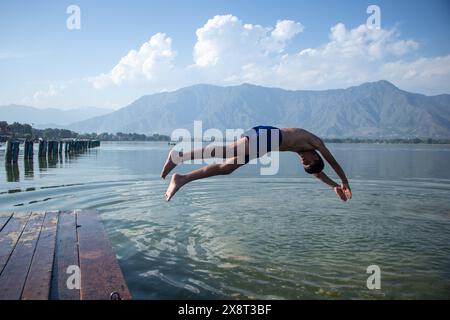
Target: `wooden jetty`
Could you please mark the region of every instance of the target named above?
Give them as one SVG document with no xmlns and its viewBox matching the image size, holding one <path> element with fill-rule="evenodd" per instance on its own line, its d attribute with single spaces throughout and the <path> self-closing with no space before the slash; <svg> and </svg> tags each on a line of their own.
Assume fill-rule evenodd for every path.
<svg viewBox="0 0 450 320">
<path fill-rule="evenodd" d="M 74 211 L 55 211 L 24 213 L 6 213 L 0 214 L 0 300 L 105 300 L 132 299 L 103 226 L 96 210 L 76 210 Z"/>
</svg>

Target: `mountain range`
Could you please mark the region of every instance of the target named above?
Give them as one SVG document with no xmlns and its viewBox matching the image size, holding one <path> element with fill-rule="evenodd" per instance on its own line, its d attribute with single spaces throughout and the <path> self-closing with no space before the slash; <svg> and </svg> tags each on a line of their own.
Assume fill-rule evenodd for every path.
<svg viewBox="0 0 450 320">
<path fill-rule="evenodd" d="M 403 91 L 387 81 L 382 80 L 344 89 L 338 89 L 321 91 L 287 90 L 244 84 L 236 86 L 222 87 L 210 85 L 195 85 L 174 91 L 143 96 L 129 105 L 114 112 L 72 124 L 68 128 L 80 132 L 134 132 L 148 134 L 156 133 L 169 134 L 176 128 L 193 129 L 193 121 L 203 120 L 203 129 L 214 128 L 222 130 L 229 128 L 248 128 L 260 124 L 268 124 L 283 127 L 302 127 L 326 138 L 347 137 L 387 138 L 427 137 L 444 138 L 450 137 L 450 95 L 427 96 Z"/>
<path fill-rule="evenodd" d="M 186 87 L 172 92 L 164 92 L 143 96 L 129 105 L 115 111 L 104 109 L 89 108 L 65 111 L 54 109 L 37 109 L 15 105 L 0 107 L 0 119 L 10 122 L 33 123 L 37 126 L 63 127 L 82 133 L 92 132 L 162 134 L 170 134 L 174 129 L 181 128 L 192 130 L 194 121 L 199 120 L 203 121 L 203 130 L 214 128 L 222 130 L 229 128 L 240 128 L 244 129 L 261 124 L 283 127 L 302 127 L 324 138 L 408 138 L 413 137 L 450 138 L 450 94 L 431 96 L 407 92 L 398 88 L 388 81 L 382 80 L 348 88 L 319 91 L 297 90 L 287 90 L 246 84 L 224 87 L 203 84 Z"/>
<path fill-rule="evenodd" d="M 72 123 L 103 115 L 111 112 L 110 109 L 90 107 L 86 107 L 67 110 L 63 110 L 54 108 L 50 108 L 40 109 L 28 106 L 11 104 L 12 105 L 0 106 L 0 121 L 6 121 L 9 123 L 16 122 L 29 124 L 38 129 L 47 128 L 62 128 Z"/>
</svg>

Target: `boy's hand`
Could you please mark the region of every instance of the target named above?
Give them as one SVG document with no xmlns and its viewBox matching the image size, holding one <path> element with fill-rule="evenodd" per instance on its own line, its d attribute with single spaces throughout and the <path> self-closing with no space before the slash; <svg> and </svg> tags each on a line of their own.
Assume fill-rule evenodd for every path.
<svg viewBox="0 0 450 320">
<path fill-rule="evenodd" d="M 347 199 L 351 199 L 352 197 L 352 193 L 350 187 L 348 183 L 346 183 L 341 185 L 341 188 L 345 194 L 345 195 Z"/>
<path fill-rule="evenodd" d="M 335 192 L 340 199 L 344 201 L 347 201 L 347 198 L 345 193 L 342 187 L 338 186 L 337 186 L 333 188 Z"/>
</svg>

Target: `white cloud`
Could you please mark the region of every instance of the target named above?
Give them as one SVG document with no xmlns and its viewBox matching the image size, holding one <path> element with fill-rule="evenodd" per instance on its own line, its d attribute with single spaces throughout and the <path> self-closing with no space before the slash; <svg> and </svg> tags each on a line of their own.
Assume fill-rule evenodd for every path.
<svg viewBox="0 0 450 320">
<path fill-rule="evenodd" d="M 48 88 L 44 90 L 40 90 L 34 93 L 33 97 L 33 101 L 34 103 L 39 104 L 42 100 L 58 96 L 65 87 L 63 85 L 51 84 L 50 84 Z"/>
<path fill-rule="evenodd" d="M 450 54 L 442 57 L 424 58 L 420 58 L 411 62 L 402 61 L 402 60 L 384 64 L 380 70 L 380 75 L 392 80 L 402 88 L 410 88 L 416 92 L 426 92 L 435 94 L 442 93 L 450 93 Z"/>
<path fill-rule="evenodd" d="M 391 63 L 417 50 L 419 45 L 414 41 L 401 39 L 397 30 L 371 30 L 365 24 L 349 30 L 342 22 L 330 28 L 329 41 L 318 47 L 304 49 L 294 54 L 284 53 L 289 41 L 305 29 L 300 23 L 288 20 L 278 21 L 274 28 L 245 24 L 236 17 L 228 15 L 226 16 L 216 16 L 208 21 L 205 25 L 197 30 L 197 42 L 194 48 L 194 62 L 196 67 L 189 70 L 193 78 L 201 82 L 210 82 L 225 85 L 246 82 L 292 89 L 321 89 L 343 87 L 360 84 L 360 82 L 386 79 L 399 83 L 400 79 L 385 71 L 385 64 Z"/>
<path fill-rule="evenodd" d="M 361 54 L 370 59 L 381 59 L 387 55 L 392 54 L 399 56 L 418 49 L 418 44 L 412 40 L 398 40 L 399 35 L 395 29 L 390 30 L 380 29 L 370 29 L 364 24 L 348 31 L 344 24 L 340 23 L 330 29 L 330 40 L 324 47 L 326 53 L 333 52 L 340 53 L 345 57 L 353 57 Z"/>
<path fill-rule="evenodd" d="M 35 91 L 34 93 L 28 96 L 22 98 L 14 102 L 21 105 L 28 105 L 33 106 L 38 108 L 43 107 L 49 107 L 49 105 L 63 97 L 62 93 L 68 86 L 61 84 L 49 84 L 47 88 L 40 90 Z"/>
<path fill-rule="evenodd" d="M 131 82 L 141 80 L 152 80 L 157 78 L 163 73 L 167 73 L 173 68 L 172 61 L 176 54 L 172 49 L 172 40 L 163 33 L 157 33 L 151 37 L 149 41 L 143 44 L 138 51 L 132 50 L 125 56 L 121 58 L 119 62 L 109 73 L 100 75 L 89 79 L 96 88 L 102 88 L 112 84 L 119 85 L 125 82 Z"/>
<path fill-rule="evenodd" d="M 145 90 L 155 92 L 165 88 L 176 88 L 197 83 L 209 83 L 223 85 L 237 84 L 245 82 L 291 89 L 322 89 L 346 87 L 364 82 L 385 79 L 390 81 L 404 89 L 431 94 L 446 92 L 450 92 L 450 55 L 441 57 L 417 58 L 418 43 L 411 39 L 402 39 L 397 29 L 370 29 L 364 24 L 351 29 L 340 23 L 330 28 L 329 39 L 320 46 L 304 49 L 295 53 L 287 53 L 290 42 L 305 30 L 301 23 L 289 20 L 279 20 L 274 27 L 245 23 L 234 15 L 218 15 L 208 20 L 203 26 L 196 30 L 197 40 L 193 48 L 193 64 L 183 67 L 175 67 L 171 39 L 162 33 L 156 34 L 137 51 L 132 49 L 110 72 L 91 79 L 94 87 L 99 88 L 112 84 L 118 85 L 140 81 L 146 83 Z"/>
<path fill-rule="evenodd" d="M 303 31 L 303 27 L 300 23 L 288 20 L 278 21 L 275 28 L 262 26 L 253 24 L 245 24 L 235 16 L 229 15 L 218 15 L 207 21 L 207 23 L 196 31 L 197 41 L 194 47 L 194 62 L 197 67 L 215 67 L 215 72 L 222 70 L 229 74 L 224 78 L 229 78 L 231 72 L 238 72 L 245 66 L 251 64 L 261 64 L 270 63 L 274 55 L 284 51 L 287 43 L 292 38 Z"/>
<path fill-rule="evenodd" d="M 383 79 L 394 80 L 390 74 L 382 72 L 383 66 L 391 59 L 405 55 L 417 49 L 418 44 L 411 40 L 399 40 L 396 30 L 370 30 L 365 24 L 349 30 L 341 23 L 331 28 L 328 42 L 316 48 L 305 49 L 294 55 L 285 55 L 275 64 L 274 73 L 268 80 L 274 79 L 275 84 L 290 88 L 299 88 L 318 89 L 342 87 L 359 84 L 362 82 Z"/>
<path fill-rule="evenodd" d="M 441 57 L 423 58 L 414 58 L 415 52 L 419 46 L 415 41 L 400 39 L 397 30 L 370 30 L 364 25 L 349 30 L 342 24 L 338 24 L 330 29 L 330 41 L 318 47 L 306 49 L 295 55 L 286 55 L 276 64 L 275 71 L 265 83 L 293 89 L 305 88 L 310 89 L 322 89 L 346 87 L 359 84 L 363 82 L 384 79 L 391 81 L 402 89 L 430 94 L 436 94 L 450 91 L 450 55 Z"/>
<path fill-rule="evenodd" d="M 292 38 L 299 33 L 303 32 L 304 28 L 302 24 L 294 21 L 288 20 L 283 20 L 277 22 L 275 29 L 271 32 L 271 36 L 275 39 L 282 41 L 284 41 L 288 40 Z"/>
</svg>

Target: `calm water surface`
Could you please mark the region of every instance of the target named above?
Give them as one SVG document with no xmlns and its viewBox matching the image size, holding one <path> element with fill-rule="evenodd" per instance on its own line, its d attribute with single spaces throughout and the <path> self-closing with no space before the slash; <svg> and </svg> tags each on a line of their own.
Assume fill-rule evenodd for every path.
<svg viewBox="0 0 450 320">
<path fill-rule="evenodd" d="M 450 145 L 380 145 L 330 144 L 330 148 L 348 175 L 355 197 L 348 203 L 340 202 L 329 188 L 304 173 L 295 154 L 281 153 L 281 168 L 276 176 L 259 176 L 259 166 L 245 166 L 229 176 L 197 181 L 180 190 L 169 204 L 162 198 L 169 181 L 159 180 L 160 170 L 169 149 L 166 143 L 103 143 L 101 147 L 82 155 L 47 161 L 26 162 L 20 157 L 18 166 L 6 166 L 4 162 L 4 146 L 0 150 L 0 211 L 23 211 L 58 209 L 95 208 L 99 210 L 133 296 L 142 299 L 213 299 L 217 298 L 308 299 L 404 299 L 432 298 L 450 299 Z M 374 263 L 381 268 L 381 290 L 368 290 L 366 268 Z M 182 173 L 199 166 L 185 164 L 175 170 Z M 328 165 L 326 171 L 333 175 Z"/>
</svg>

